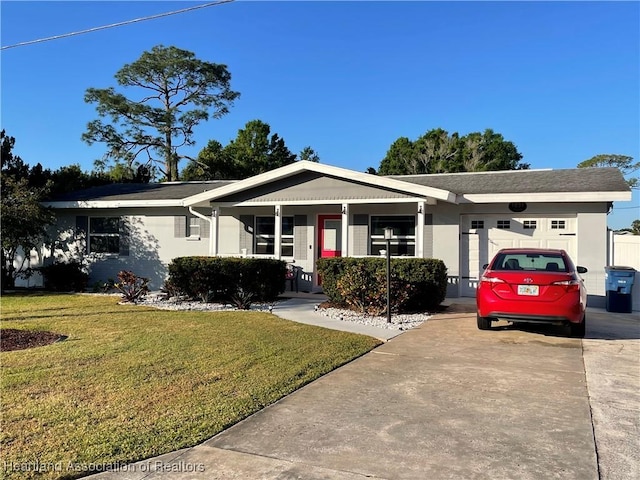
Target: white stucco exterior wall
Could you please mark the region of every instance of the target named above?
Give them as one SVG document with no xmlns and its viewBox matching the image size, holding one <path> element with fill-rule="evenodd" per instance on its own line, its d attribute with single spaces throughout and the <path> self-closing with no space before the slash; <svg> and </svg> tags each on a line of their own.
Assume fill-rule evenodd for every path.
<svg viewBox="0 0 640 480">
<path fill-rule="evenodd" d="M 209 238 L 200 238 L 176 237 L 174 230 L 174 216 L 189 216 L 188 209 L 176 208 L 163 211 L 163 215 L 146 215 L 142 209 L 116 209 L 74 210 L 57 214 L 58 234 L 62 233 L 61 242 L 65 247 L 51 252 L 43 248 L 43 254 L 38 260 L 39 265 L 54 259 L 63 260 L 79 256 L 88 267 L 90 277 L 89 288 L 94 283 L 115 279 L 119 271 L 125 269 L 150 277 L 151 289 L 160 289 L 167 275 L 167 267 L 173 258 L 180 256 L 209 255 Z M 123 256 L 115 254 L 87 254 L 84 247 L 71 241 L 71 233 L 75 231 L 77 215 L 93 217 L 118 216 L 126 219 L 129 229 L 129 255 Z M 29 286 L 40 286 L 42 280 L 38 277 L 31 277 Z"/>
<path fill-rule="evenodd" d="M 447 296 L 452 297 L 456 297 L 460 296 L 459 289 L 460 261 L 460 218 L 459 207 L 449 204 L 439 203 L 433 210 L 433 253 L 432 257 L 443 261 L 447 267 L 449 283 L 447 290 Z M 429 208 L 426 213 L 431 213 Z"/>
</svg>

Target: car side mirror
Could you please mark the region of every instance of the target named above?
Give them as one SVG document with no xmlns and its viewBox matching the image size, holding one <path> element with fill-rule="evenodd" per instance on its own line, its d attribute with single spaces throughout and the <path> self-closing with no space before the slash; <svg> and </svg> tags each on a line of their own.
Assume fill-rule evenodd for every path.
<svg viewBox="0 0 640 480">
<path fill-rule="evenodd" d="M 579 274 L 583 274 L 588 272 L 588 269 L 585 267 L 581 266 L 577 266 L 577 271 Z"/>
<path fill-rule="evenodd" d="M 484 264 L 482 268 L 484 269 L 482 270 L 486 270 L 488 266 L 488 264 Z"/>
</svg>

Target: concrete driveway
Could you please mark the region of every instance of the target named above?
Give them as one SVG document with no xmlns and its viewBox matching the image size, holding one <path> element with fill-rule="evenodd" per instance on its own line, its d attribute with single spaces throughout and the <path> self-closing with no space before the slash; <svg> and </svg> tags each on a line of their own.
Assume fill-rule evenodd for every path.
<svg viewBox="0 0 640 480">
<path fill-rule="evenodd" d="M 583 355 L 601 478 L 606 480 L 640 478 L 640 314 L 617 314 L 595 309 L 589 309 L 587 336 L 583 341 Z"/>
<path fill-rule="evenodd" d="M 640 346 L 640 322 L 636 316 L 611 314 L 594 310 L 589 312 L 588 338 L 583 341 L 560 336 L 561 329 L 520 330 L 501 326 L 491 331 L 478 331 L 470 306 L 452 306 L 449 311 L 396 338 L 355 361 L 327 375 L 198 446 L 129 466 L 127 470 L 97 475 L 101 478 L 148 479 L 387 479 L 615 479 L 638 478 L 640 464 L 638 442 Z"/>
</svg>

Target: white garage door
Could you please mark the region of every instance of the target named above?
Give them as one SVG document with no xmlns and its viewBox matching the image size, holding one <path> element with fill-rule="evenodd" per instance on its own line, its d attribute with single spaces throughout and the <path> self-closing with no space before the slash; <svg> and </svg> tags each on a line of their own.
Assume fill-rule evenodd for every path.
<svg viewBox="0 0 640 480">
<path fill-rule="evenodd" d="M 482 269 L 501 248 L 553 248 L 566 250 L 572 258 L 576 258 L 576 217 L 557 217 L 523 216 L 513 217 L 506 215 L 466 215 L 461 217 L 461 296 L 475 296 L 475 292 Z"/>
</svg>

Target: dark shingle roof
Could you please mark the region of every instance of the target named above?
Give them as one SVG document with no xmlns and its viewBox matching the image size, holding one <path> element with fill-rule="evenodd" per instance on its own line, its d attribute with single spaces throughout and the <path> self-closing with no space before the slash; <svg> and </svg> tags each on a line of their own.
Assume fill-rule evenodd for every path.
<svg viewBox="0 0 640 480">
<path fill-rule="evenodd" d="M 587 192 L 630 191 L 620 171 L 616 168 L 584 168 L 582 169 L 547 170 L 526 170 L 470 173 L 414 175 L 396 175 L 387 177 L 411 183 L 445 190 L 459 195 L 472 194 L 535 193 L 572 192 Z M 116 201 L 179 200 L 237 182 L 233 180 L 221 180 L 202 182 L 180 182 L 141 184 L 111 184 L 68 193 L 55 198 L 51 202 L 96 201 Z"/>
<path fill-rule="evenodd" d="M 64 201 L 111 201 L 134 200 L 146 201 L 147 200 L 178 200 L 207 191 L 216 189 L 234 182 L 235 181 L 219 180 L 221 181 L 156 183 L 144 184 L 110 184 L 72 192 L 59 196 L 52 200 L 53 202 Z"/>
<path fill-rule="evenodd" d="M 425 186 L 442 189 L 458 194 L 542 193 L 563 192 L 593 192 L 628 191 L 629 188 L 618 168 L 592 168 L 549 170 L 524 170 L 489 172 L 446 174 L 418 175 L 400 175 L 388 176 L 392 178 Z"/>
</svg>

